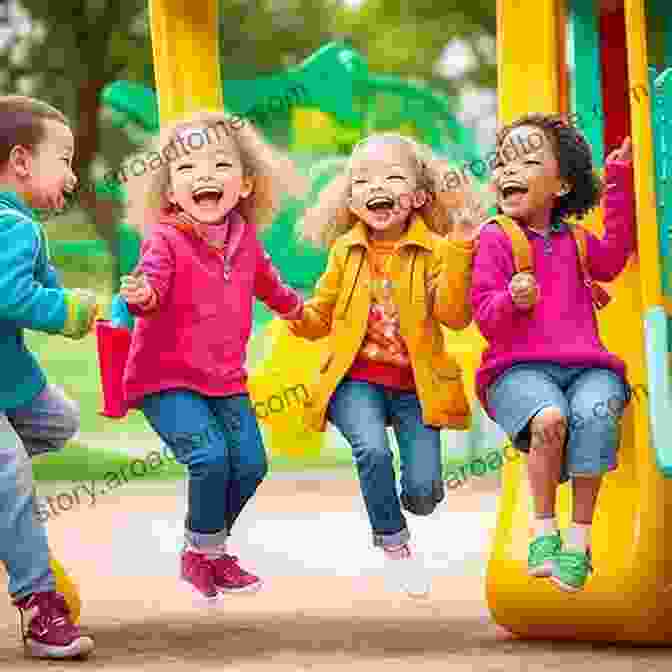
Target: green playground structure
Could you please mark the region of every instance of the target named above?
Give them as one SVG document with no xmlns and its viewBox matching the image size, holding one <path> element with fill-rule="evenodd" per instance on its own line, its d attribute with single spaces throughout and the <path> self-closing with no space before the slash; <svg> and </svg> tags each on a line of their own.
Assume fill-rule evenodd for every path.
<svg viewBox="0 0 672 672">
<path fill-rule="evenodd" d="M 454 102 L 428 88 L 396 77 L 371 74 L 363 57 L 347 45 L 335 42 L 327 44 L 300 64 L 280 74 L 249 80 L 230 80 L 223 82 L 228 113 L 251 120 L 273 143 L 290 152 L 298 167 L 311 179 L 312 189 L 305 200 L 287 199 L 273 224 L 264 235 L 264 242 L 278 267 L 291 285 L 301 289 L 311 289 L 325 265 L 326 254 L 297 241 L 295 224 L 303 211 L 337 172 L 354 144 L 374 131 L 396 131 L 416 138 L 453 163 L 465 166 L 482 156 L 471 131 L 458 122 Z M 102 91 L 101 102 L 113 124 L 124 131 L 132 141 L 140 145 L 159 131 L 159 116 L 154 92 L 143 84 L 116 80 Z M 128 273 L 136 264 L 139 252 L 139 236 L 122 220 L 118 226 L 119 276 Z M 105 255 L 109 252 L 103 240 L 55 241 L 50 244 L 55 255 Z M 125 198 L 123 186 L 115 181 L 98 180 L 94 185 L 97 195 L 121 201 Z"/>
</svg>

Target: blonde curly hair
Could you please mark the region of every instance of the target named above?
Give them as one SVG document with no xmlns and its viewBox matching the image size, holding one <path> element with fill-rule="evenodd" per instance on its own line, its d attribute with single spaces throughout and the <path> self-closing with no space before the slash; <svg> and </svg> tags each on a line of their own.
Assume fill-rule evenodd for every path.
<svg viewBox="0 0 672 672">
<path fill-rule="evenodd" d="M 229 115 L 222 111 L 200 111 L 189 118 L 174 123 L 162 129 L 147 151 L 132 155 L 126 160 L 120 172 L 124 175 L 127 194 L 126 212 L 129 224 L 145 237 L 164 210 L 170 206 L 166 193 L 170 184 L 170 162 L 174 160 L 166 157 L 166 150 L 177 142 L 186 131 L 199 129 L 209 142 L 211 129 L 218 136 L 216 141 L 220 141 L 219 128 L 223 127 L 225 134 L 232 139 L 239 152 L 245 176 L 253 178 L 253 192 L 246 198 L 241 198 L 237 207 L 241 215 L 260 231 L 270 225 L 279 208 L 282 194 L 300 198 L 307 192 L 307 182 L 297 171 L 291 159 L 265 141 L 249 120 Z M 145 169 L 137 175 L 132 168 L 140 161 L 145 165 Z M 140 157 L 153 157 L 146 168 L 145 159 Z M 128 167 L 130 174 L 125 173 Z"/>
<path fill-rule="evenodd" d="M 300 237 L 318 247 L 329 248 L 336 239 L 351 229 L 357 223 L 357 217 L 351 212 L 348 203 L 351 192 L 351 168 L 353 160 L 362 149 L 374 142 L 393 142 L 403 148 L 415 169 L 417 188 L 424 190 L 427 196 L 425 204 L 416 210 L 423 218 L 427 227 L 436 233 L 443 236 L 451 232 L 454 223 L 452 214 L 461 204 L 460 190 L 448 189 L 444 186 L 446 171 L 450 169 L 448 162 L 435 156 L 430 149 L 411 138 L 394 133 L 386 132 L 369 136 L 354 146 L 352 153 L 345 163 L 344 168 L 320 193 L 316 204 L 307 210 L 298 225 Z"/>
</svg>

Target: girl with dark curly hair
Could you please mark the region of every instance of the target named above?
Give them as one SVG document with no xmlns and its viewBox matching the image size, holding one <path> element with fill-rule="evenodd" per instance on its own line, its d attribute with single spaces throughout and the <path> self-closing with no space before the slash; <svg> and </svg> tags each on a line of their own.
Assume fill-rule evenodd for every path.
<svg viewBox="0 0 672 672">
<path fill-rule="evenodd" d="M 599 336 L 594 304 L 598 289 L 591 280 L 610 282 L 618 276 L 635 248 L 633 187 L 629 138 L 606 159 L 605 234 L 601 239 L 586 231 L 584 267 L 569 218 L 581 219 L 599 203 L 604 187 L 594 170 L 591 149 L 580 132 L 560 117 L 536 114 L 518 119 L 498 133 L 493 181 L 500 216 L 483 227 L 474 261 L 471 297 L 474 319 L 488 343 L 476 380 L 479 397 L 491 417 L 505 430 L 518 450 L 529 453 L 528 476 L 534 503 L 534 537 L 529 547 L 528 570 L 533 577 L 549 577 L 559 588 L 570 591 L 582 590 L 590 570 L 590 530 L 603 474 L 616 468 L 621 415 L 631 396 L 623 361 L 605 349 Z M 557 485 L 572 478 L 573 518 L 562 539 L 556 525 L 555 506 Z M 534 274 L 516 272 L 512 240 L 503 227 L 507 224 L 520 227 L 529 243 Z"/>
</svg>

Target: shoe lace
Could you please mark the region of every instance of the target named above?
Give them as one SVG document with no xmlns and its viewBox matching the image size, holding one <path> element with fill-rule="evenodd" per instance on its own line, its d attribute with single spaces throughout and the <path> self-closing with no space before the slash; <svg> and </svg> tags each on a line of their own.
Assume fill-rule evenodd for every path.
<svg viewBox="0 0 672 672">
<path fill-rule="evenodd" d="M 583 573 L 587 567 L 587 569 L 592 572 L 591 556 L 589 552 L 585 553 L 578 551 L 567 551 L 562 554 L 562 563 L 564 568 L 575 574 Z"/>
<path fill-rule="evenodd" d="M 402 545 L 398 546 L 385 547 L 385 552 L 390 558 L 397 559 L 410 559 L 412 555 L 410 548 L 406 543 Z"/>
<path fill-rule="evenodd" d="M 240 576 L 246 575 L 246 572 L 242 569 L 238 563 L 238 556 L 223 554 L 215 562 L 219 561 L 218 566 L 219 568 L 224 570 L 228 574 L 234 574 Z"/>
</svg>

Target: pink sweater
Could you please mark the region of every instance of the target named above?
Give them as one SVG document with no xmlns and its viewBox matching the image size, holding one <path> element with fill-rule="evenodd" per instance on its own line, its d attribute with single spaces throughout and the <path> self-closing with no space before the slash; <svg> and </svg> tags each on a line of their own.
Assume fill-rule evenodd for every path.
<svg viewBox="0 0 672 672">
<path fill-rule="evenodd" d="M 540 302 L 530 311 L 519 310 L 514 304 L 508 290 L 508 284 L 515 271 L 512 247 L 508 237 L 496 224 L 487 224 L 481 233 L 474 261 L 471 295 L 474 318 L 489 347 L 484 351 L 481 364 L 476 376 L 476 393 L 487 411 L 486 390 L 495 378 L 515 364 L 536 361 L 550 362 L 570 367 L 607 367 L 625 378 L 626 369 L 623 361 L 605 349 L 600 339 L 590 291 L 583 281 L 577 247 L 570 231 L 562 224 L 560 232 L 550 233 L 551 254 L 546 253 L 544 236 L 525 229 L 532 246 L 535 275 L 540 288 Z M 623 269 L 635 247 L 633 182 L 631 164 L 611 161 L 606 166 L 607 189 L 604 206 L 604 236 L 601 240 L 589 233 L 587 239 L 587 265 L 592 278 L 599 282 L 611 282 Z"/>
<path fill-rule="evenodd" d="M 231 264 L 229 280 L 225 278 L 225 257 L 188 227 L 170 218 L 162 220 L 143 243 L 138 271 L 145 274 L 157 297 L 157 304 L 149 310 L 130 304 L 129 309 L 137 318 L 124 377 L 125 396 L 131 406 L 136 408 L 144 395 L 174 388 L 188 389 L 209 396 L 225 396 L 247 392 L 246 349 L 252 327 L 253 298 L 258 298 L 282 317 L 293 318 L 300 314 L 303 303 L 301 296 L 283 283 L 259 241 L 254 227 L 246 223 L 240 215 L 234 212 L 229 215 L 230 237 L 229 257 Z"/>
</svg>

